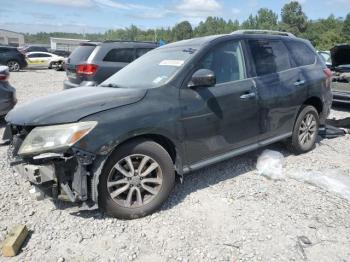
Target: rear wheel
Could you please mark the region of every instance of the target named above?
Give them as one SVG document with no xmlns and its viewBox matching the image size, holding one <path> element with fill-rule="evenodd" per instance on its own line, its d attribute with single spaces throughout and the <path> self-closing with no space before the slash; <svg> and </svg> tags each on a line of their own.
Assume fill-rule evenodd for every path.
<svg viewBox="0 0 350 262">
<path fill-rule="evenodd" d="M 291 148 L 294 153 L 299 154 L 307 152 L 314 148 L 318 133 L 319 127 L 319 115 L 317 111 L 314 107 L 309 105 L 310 106 L 304 106 L 301 110 L 296 121 L 290 143 Z"/>
<path fill-rule="evenodd" d="M 18 72 L 20 69 L 21 68 L 19 63 L 15 60 L 11 60 L 7 62 L 7 66 L 8 66 L 10 71 L 13 71 Z"/>
<path fill-rule="evenodd" d="M 145 216 L 157 210 L 168 197 L 174 185 L 175 179 L 175 173 L 173 163 L 167 151 L 161 146 L 153 141 L 145 140 L 137 140 L 121 146 L 110 158 L 107 162 L 100 178 L 99 187 L 99 204 L 101 208 L 109 214 L 115 217 L 125 219 L 131 219 Z"/>
</svg>

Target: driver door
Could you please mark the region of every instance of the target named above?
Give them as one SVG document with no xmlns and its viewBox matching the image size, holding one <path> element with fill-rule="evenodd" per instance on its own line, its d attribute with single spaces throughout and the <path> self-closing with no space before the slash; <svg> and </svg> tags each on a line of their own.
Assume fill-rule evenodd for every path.
<svg viewBox="0 0 350 262">
<path fill-rule="evenodd" d="M 256 143 L 259 134 L 258 115 L 258 107 L 256 90 L 254 81 L 250 78 L 247 78 L 244 56 L 241 41 L 231 40 L 219 44 L 213 47 L 203 58 L 197 66 L 197 69 L 208 69 L 214 72 L 216 79 L 216 85 L 209 87 L 185 88 L 181 89 L 180 94 L 185 143 L 187 165 L 249 145 Z"/>
</svg>

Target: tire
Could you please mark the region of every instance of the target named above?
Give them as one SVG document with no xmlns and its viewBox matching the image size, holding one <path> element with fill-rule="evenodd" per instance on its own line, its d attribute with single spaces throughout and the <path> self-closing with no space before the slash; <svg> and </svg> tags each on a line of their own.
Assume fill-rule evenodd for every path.
<svg viewBox="0 0 350 262">
<path fill-rule="evenodd" d="M 18 61 L 14 60 L 9 60 L 7 63 L 8 68 L 9 66 L 9 71 L 14 72 L 18 72 L 21 68 L 21 67 Z"/>
<path fill-rule="evenodd" d="M 319 125 L 319 115 L 317 111 L 313 106 L 308 105 L 302 107 L 299 113 L 293 129 L 292 137 L 289 142 L 289 148 L 296 154 L 300 154 L 305 153 L 313 149 L 318 135 Z"/>
<path fill-rule="evenodd" d="M 108 214 L 114 217 L 124 219 L 132 219 L 142 217 L 150 214 L 157 210 L 169 196 L 174 186 L 175 180 L 175 174 L 174 165 L 170 156 L 165 149 L 154 141 L 140 139 L 124 144 L 113 153 L 107 161 L 100 176 L 98 188 L 99 196 L 99 207 Z"/>
<path fill-rule="evenodd" d="M 53 65 L 53 63 L 51 62 L 48 67 L 48 69 L 52 69 Z"/>
</svg>

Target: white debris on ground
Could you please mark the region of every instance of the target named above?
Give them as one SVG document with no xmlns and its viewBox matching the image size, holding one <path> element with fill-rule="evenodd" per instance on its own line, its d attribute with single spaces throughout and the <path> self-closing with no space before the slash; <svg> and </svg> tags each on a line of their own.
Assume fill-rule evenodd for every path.
<svg viewBox="0 0 350 262">
<path fill-rule="evenodd" d="M 257 170 L 258 174 L 266 177 L 273 180 L 284 180 L 285 178 L 283 171 L 284 157 L 280 152 L 266 149 L 263 152 L 258 158 L 257 163 Z"/>
<path fill-rule="evenodd" d="M 286 173 L 283 169 L 284 160 L 284 156 L 280 152 L 266 149 L 262 153 L 258 158 L 257 163 L 257 170 L 258 174 L 272 180 L 284 180 L 288 177 L 289 178 L 315 186 L 331 192 L 337 193 L 344 198 L 350 200 L 350 174 L 339 174 L 338 171 L 333 170 L 313 171 L 311 170 L 307 171 L 299 170 L 295 170 L 291 172 Z"/>
<path fill-rule="evenodd" d="M 324 171 L 298 171 L 292 172 L 287 174 L 288 177 L 294 179 L 298 181 L 307 183 L 318 187 L 328 191 L 333 192 L 338 194 L 346 199 L 350 200 L 350 174 L 338 174 L 337 172 L 330 170 L 326 170 Z"/>
<path fill-rule="evenodd" d="M 350 261 L 350 202 L 337 194 L 317 187 L 288 178 L 284 181 L 273 181 L 257 174 L 256 168 L 257 158 L 264 149 L 249 153 L 186 175 L 183 184 L 177 183 L 171 196 L 159 212 L 147 217 L 130 221 L 117 220 L 97 211 L 80 211 L 76 205 L 46 199 L 42 201 L 34 201 L 29 193 L 30 186 L 23 182 L 19 175 L 13 174 L 6 159 L 6 147 L 1 147 L 0 152 L 0 243 L 15 224 L 26 224 L 32 233 L 19 255 L 11 259 L 0 256 L 0 261 L 10 262 L 15 261 L 191 261 L 292 261 L 338 262 Z M 284 157 L 284 175 L 300 170 L 304 172 L 329 170 L 349 176 L 350 170 L 350 135 L 338 138 L 320 140 L 314 150 L 306 154 L 296 156 L 292 154 L 281 144 L 272 145 L 267 148 L 283 153 Z M 18 91 L 19 104 L 35 97 L 61 90 L 65 73 L 46 70 L 11 73 L 11 81 Z M 348 109 L 332 110 L 332 116 L 340 118 L 350 116 Z M 4 128 L 0 127 L 0 135 Z"/>
</svg>

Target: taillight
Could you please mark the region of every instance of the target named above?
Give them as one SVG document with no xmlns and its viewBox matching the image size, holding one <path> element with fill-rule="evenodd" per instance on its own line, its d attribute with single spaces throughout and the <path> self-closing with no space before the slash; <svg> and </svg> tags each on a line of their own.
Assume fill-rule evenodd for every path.
<svg viewBox="0 0 350 262">
<path fill-rule="evenodd" d="M 7 74 L 0 74 L 0 81 L 7 81 L 9 77 L 9 75 Z"/>
<path fill-rule="evenodd" d="M 328 68 L 326 68 L 325 67 L 324 72 L 327 77 L 327 78 L 331 78 L 333 75 L 332 71 Z"/>
<path fill-rule="evenodd" d="M 85 75 L 92 76 L 96 73 L 98 69 L 98 65 L 92 64 L 81 64 L 76 66 L 76 73 L 80 75 Z"/>
</svg>

